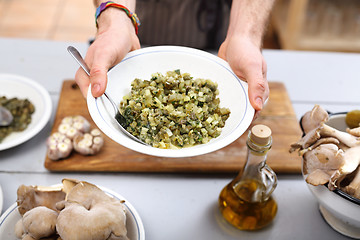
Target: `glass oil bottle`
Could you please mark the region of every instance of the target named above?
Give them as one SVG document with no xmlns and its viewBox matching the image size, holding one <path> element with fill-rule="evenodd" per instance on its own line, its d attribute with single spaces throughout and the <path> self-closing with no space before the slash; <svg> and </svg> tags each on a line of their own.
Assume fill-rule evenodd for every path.
<svg viewBox="0 0 360 240">
<path fill-rule="evenodd" d="M 226 186 L 222 190 L 219 197 L 219 205 L 222 216 L 231 224 L 241 230 L 255 230 L 260 229 L 266 226 L 275 218 L 277 211 L 277 204 L 271 195 L 277 184 L 277 178 L 275 173 L 266 163 L 267 154 L 272 145 L 271 129 L 264 125 L 255 125 L 249 132 L 247 142 L 247 157 L 245 165 L 241 172 Z"/>
</svg>

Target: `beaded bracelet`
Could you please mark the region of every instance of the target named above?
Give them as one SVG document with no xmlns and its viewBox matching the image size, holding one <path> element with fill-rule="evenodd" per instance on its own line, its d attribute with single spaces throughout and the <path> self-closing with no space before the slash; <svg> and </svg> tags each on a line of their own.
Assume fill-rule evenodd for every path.
<svg viewBox="0 0 360 240">
<path fill-rule="evenodd" d="M 138 34 L 138 28 L 140 25 L 141 24 L 139 19 L 136 14 L 131 12 L 129 9 L 122 5 L 115 3 L 111 1 L 107 1 L 100 4 L 100 6 L 96 9 L 95 18 L 96 26 L 98 27 L 97 19 L 102 12 L 109 7 L 115 7 L 124 11 L 127 15 L 132 21 L 135 28 L 136 34 Z"/>
</svg>

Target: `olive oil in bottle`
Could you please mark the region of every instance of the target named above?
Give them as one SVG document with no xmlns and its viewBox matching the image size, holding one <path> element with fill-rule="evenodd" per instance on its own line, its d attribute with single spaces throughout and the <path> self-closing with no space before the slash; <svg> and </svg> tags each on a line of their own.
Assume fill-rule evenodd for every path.
<svg viewBox="0 0 360 240">
<path fill-rule="evenodd" d="M 221 192 L 219 198 L 219 206 L 223 217 L 232 225 L 242 230 L 255 230 L 260 229 L 266 226 L 275 218 L 277 211 L 277 204 L 271 195 L 277 184 L 277 180 L 276 175 L 266 163 L 266 156 L 272 145 L 271 129 L 264 125 L 255 125 L 248 134 L 247 145 L 248 149 L 247 160 L 243 169 L 234 180 L 229 183 Z"/>
</svg>

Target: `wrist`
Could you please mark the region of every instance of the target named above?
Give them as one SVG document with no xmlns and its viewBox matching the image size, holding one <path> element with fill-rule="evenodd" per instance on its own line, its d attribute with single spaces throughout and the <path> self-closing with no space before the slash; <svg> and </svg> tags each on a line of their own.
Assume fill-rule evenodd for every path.
<svg viewBox="0 0 360 240">
<path fill-rule="evenodd" d="M 125 26 L 129 26 L 129 23 L 132 23 L 134 29 L 137 35 L 139 25 L 140 27 L 140 22 L 138 18 L 135 13 L 134 13 L 128 8 L 124 5 L 118 2 L 126 2 L 124 1 L 101 1 L 100 5 L 96 10 L 95 19 L 97 28 L 101 31 L 104 27 L 106 29 L 114 25 L 117 26 L 121 26 L 122 29 Z"/>
<path fill-rule="evenodd" d="M 113 0 L 114 3 L 120 4 L 126 7 L 131 11 L 133 12 L 135 11 L 136 1 L 134 0 Z M 109 0 L 93 0 L 93 1 L 95 8 L 99 7 L 101 3 L 107 2 Z"/>
<path fill-rule="evenodd" d="M 239 29 L 237 29 L 237 30 L 231 33 L 228 33 L 225 40 L 239 42 L 237 43 L 246 44 L 250 44 L 254 46 L 259 49 L 263 48 L 262 47 L 262 37 L 261 35 L 259 36 L 251 32 L 251 30 Z"/>
<path fill-rule="evenodd" d="M 228 33 L 224 41 L 224 45 L 228 46 L 229 44 L 233 46 L 234 46 L 234 44 L 242 46 L 247 46 L 253 48 L 257 48 L 260 52 L 262 48 L 262 42 L 261 38 L 257 38 L 250 34 L 239 31 L 236 31 L 232 33 Z"/>
<path fill-rule="evenodd" d="M 105 29 L 111 28 L 113 26 L 120 26 L 125 27 L 134 28 L 133 24 L 131 20 L 126 14 L 126 13 L 118 9 L 111 7 L 105 10 L 107 11 L 103 11 L 99 17 L 98 16 L 97 21 L 98 31 L 100 31 L 100 32 Z"/>
</svg>

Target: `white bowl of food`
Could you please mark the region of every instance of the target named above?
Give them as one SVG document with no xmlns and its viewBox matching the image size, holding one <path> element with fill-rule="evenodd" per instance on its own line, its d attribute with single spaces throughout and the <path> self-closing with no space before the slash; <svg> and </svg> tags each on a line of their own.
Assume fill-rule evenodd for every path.
<svg viewBox="0 0 360 240">
<path fill-rule="evenodd" d="M 28 100 L 35 110 L 31 115 L 31 122 L 22 130 L 12 132 L 4 137 L 0 135 L 0 151 L 8 149 L 19 145 L 29 140 L 41 131 L 46 125 L 51 117 L 52 109 L 52 103 L 51 98 L 47 90 L 42 85 L 31 79 L 19 75 L 9 74 L 0 74 L 0 98 L 11 101 L 15 99 L 20 103 L 26 103 Z M 1 127 L 3 131 L 11 132 L 9 129 L 17 129 L 13 126 L 20 120 L 13 120 L 13 122 L 8 126 Z M 26 108 L 25 104 L 17 110 L 19 112 Z M 13 119 L 20 119 L 17 117 Z"/>
<path fill-rule="evenodd" d="M 205 101 L 200 105 L 196 105 L 196 114 L 201 112 L 208 114 L 201 121 L 192 115 L 194 122 L 167 118 L 163 121 L 131 122 L 133 131 L 138 130 L 139 134 L 149 132 L 153 133 L 162 131 L 165 137 L 150 136 L 143 141 L 150 141 L 150 145 L 144 145 L 129 138 L 121 131 L 118 124 L 114 118 L 115 113 L 112 106 L 105 96 L 94 98 L 89 90 L 87 101 L 89 112 L 96 125 L 109 137 L 116 142 L 128 148 L 141 153 L 162 157 L 189 157 L 208 153 L 223 148 L 237 139 L 246 131 L 254 116 L 254 110 L 250 104 L 248 96 L 248 84 L 237 77 L 225 61 L 212 54 L 199 50 L 185 47 L 165 46 L 145 48 L 131 52 L 117 65 L 109 71 L 106 93 L 119 105 L 122 100 L 131 105 L 131 102 L 137 104 L 136 99 L 123 98 L 131 92 L 131 84 L 136 79 L 142 79 L 141 86 L 145 82 L 153 88 L 145 91 L 137 90 L 136 95 L 145 99 L 150 96 L 150 100 L 144 100 L 158 108 L 169 116 L 176 114 L 182 116 L 188 107 L 182 104 L 193 99 L 200 99 L 196 102 Z M 220 99 L 219 109 L 230 109 L 230 114 L 222 128 L 216 125 L 218 118 L 214 113 L 208 110 L 210 105 L 209 101 L 216 98 Z M 203 88 L 208 87 L 213 88 L 217 85 L 217 96 L 201 100 L 207 93 Z M 194 145 L 192 140 L 180 138 L 180 133 L 191 135 L 195 131 L 199 136 Z M 209 123 L 215 126 L 213 130 L 219 132 L 218 136 L 212 138 L 208 137 L 212 131 L 205 131 L 205 125 Z M 175 99 L 172 106 L 167 105 L 171 96 L 160 95 L 166 92 L 176 94 L 180 97 Z M 185 83 L 195 84 L 196 79 L 204 79 L 200 88 L 191 88 Z M 178 145 L 166 142 L 171 137 L 177 136 Z M 165 77 L 166 86 L 158 81 Z M 139 112 L 154 111 L 158 110 L 140 109 Z M 184 125 L 192 125 L 193 129 L 185 129 Z M 175 83 L 175 88 L 166 88 Z M 173 106 L 182 108 L 174 109 Z M 190 95 L 196 92 L 196 96 Z M 211 82 L 216 85 L 207 84 Z M 179 126 L 177 130 L 174 125 Z M 169 71 L 173 73 L 167 75 Z"/>
<path fill-rule="evenodd" d="M 305 115 L 301 120 L 301 125 L 304 132 L 304 137 L 299 141 L 302 145 L 300 152 L 303 156 L 303 175 L 308 187 L 319 203 L 319 208 L 322 215 L 326 222 L 335 230 L 344 235 L 354 238 L 360 239 L 360 169 L 359 165 L 360 151 L 359 138 L 350 132 L 345 120 L 347 113 L 337 113 L 329 114 L 319 106 L 315 106 L 313 110 Z M 309 140 L 311 135 L 316 132 L 320 135 L 317 140 Z"/>
</svg>

